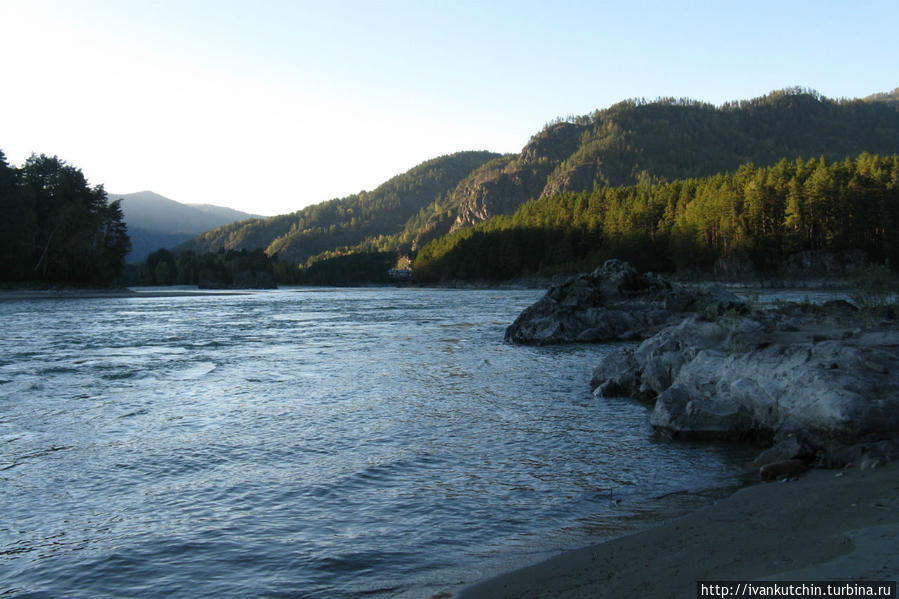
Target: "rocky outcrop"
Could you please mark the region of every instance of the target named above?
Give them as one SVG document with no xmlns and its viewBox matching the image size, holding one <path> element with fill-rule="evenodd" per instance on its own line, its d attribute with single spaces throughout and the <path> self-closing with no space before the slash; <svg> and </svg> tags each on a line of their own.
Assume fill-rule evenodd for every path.
<svg viewBox="0 0 899 599">
<path fill-rule="evenodd" d="M 592 162 L 583 163 L 575 162 L 564 167 L 556 169 L 549 177 L 540 197 L 549 197 L 575 191 L 592 189 L 598 185 L 603 186 L 608 182 L 598 173 L 596 164 Z"/>
<path fill-rule="evenodd" d="M 643 339 L 695 312 L 709 310 L 715 314 L 740 308 L 743 304 L 736 296 L 716 288 L 698 289 L 671 283 L 653 274 L 641 274 L 628 264 L 617 260 L 609 260 L 590 274 L 579 275 L 549 289 L 543 298 L 522 312 L 505 333 L 506 340 L 514 343 L 538 345 L 559 343 L 590 342 Z"/>
<path fill-rule="evenodd" d="M 822 305 L 787 303 L 762 309 L 743 302 L 731 294 L 711 288 L 698 289 L 672 283 L 652 274 L 642 275 L 625 263 L 612 259 L 590 274 L 583 274 L 551 287 L 544 297 L 523 312 L 506 331 L 507 341 L 531 344 L 635 340 L 641 343 L 613 348 L 595 369 L 592 384 L 596 396 L 636 398 L 651 403 L 650 423 L 657 431 L 676 438 L 767 441 L 773 444 L 753 462 L 765 480 L 797 475 L 808 465 L 839 467 L 852 463 L 871 468 L 899 457 L 899 322 L 893 306 L 862 312 L 846 301 L 832 301 Z"/>
<path fill-rule="evenodd" d="M 790 304 L 776 309 L 734 312 L 722 316 L 696 315 L 663 330 L 637 347 L 615 349 L 595 370 L 592 383 L 595 395 L 635 397 L 654 402 L 650 422 L 655 429 L 679 438 L 770 439 L 780 443 L 760 462 L 773 463 L 814 456 L 820 463 L 836 453 L 863 440 L 869 443 L 894 437 L 899 433 L 899 326 L 890 320 L 863 327 L 853 305 L 840 301 L 818 306 Z"/>
<path fill-rule="evenodd" d="M 487 170 L 460 184 L 454 192 L 450 202 L 458 204 L 458 213 L 450 229 L 451 232 L 479 223 L 499 214 L 512 214 L 524 203 L 536 197 L 542 188 L 547 173 L 552 167 L 548 164 L 542 164 L 527 168 L 516 161 L 502 170 Z"/>
<path fill-rule="evenodd" d="M 547 179 L 557 166 L 578 149 L 585 126 L 562 122 L 549 126 L 531 138 L 518 156 L 496 161 L 487 168 L 478 170 L 458 185 L 449 202 L 450 206 L 458 206 L 456 218 L 451 227 L 453 231 L 478 223 L 500 214 L 512 214 L 524 203 L 541 196 L 547 183 Z"/>
</svg>

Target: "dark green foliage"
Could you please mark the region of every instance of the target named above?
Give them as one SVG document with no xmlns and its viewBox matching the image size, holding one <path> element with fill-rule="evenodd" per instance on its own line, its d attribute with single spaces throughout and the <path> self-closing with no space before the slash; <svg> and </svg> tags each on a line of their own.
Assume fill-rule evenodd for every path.
<svg viewBox="0 0 899 599">
<path fill-rule="evenodd" d="M 569 191 L 589 191 L 595 186 L 613 186 L 705 176 L 736 169 L 742 163 L 773 164 L 783 158 L 793 159 L 800 156 L 824 156 L 831 160 L 862 152 L 889 154 L 899 151 L 899 112 L 892 106 L 879 102 L 830 100 L 811 90 L 795 88 L 773 92 L 763 97 L 717 106 L 685 99 L 660 99 L 651 103 L 631 100 L 574 120 L 583 130 L 581 145 L 549 178 L 544 196 Z"/>
<path fill-rule="evenodd" d="M 125 256 L 131 248 L 119 201 L 108 203 L 103 186 L 90 187 L 81 171 L 56 157 L 32 155 L 20 169 L 9 167 L 0 151 L 0 212 L 3 216 L 0 232 L 0 281 L 35 281 L 109 285 L 121 274 Z"/>
<path fill-rule="evenodd" d="M 355 251 L 346 253 L 330 252 L 312 258 L 300 270 L 300 283 L 308 285 L 340 286 L 366 284 L 385 284 L 390 282 L 388 272 L 397 260 L 397 254 L 389 252 L 372 252 Z"/>
<path fill-rule="evenodd" d="M 171 285 L 176 283 L 177 277 L 177 269 L 175 256 L 170 250 L 162 248 L 150 254 L 141 269 L 141 284 L 146 285 Z"/>
<path fill-rule="evenodd" d="M 0 220 L 0 274 L 0 280 L 7 281 L 24 279 L 30 259 L 30 241 L 27 234 L 27 223 L 31 220 L 29 212 L 21 198 L 21 191 L 19 183 L 20 174 L 18 170 L 9 166 L 2 151 L 0 151 L 0 212 L 3 216 Z"/>
<path fill-rule="evenodd" d="M 785 157 L 791 160 L 801 156 L 823 156 L 832 161 L 865 151 L 884 154 L 899 152 L 899 114 L 894 103 L 829 100 L 812 91 L 795 88 L 771 93 L 767 96 L 717 107 L 688 99 L 629 100 L 584 116 L 553 121 L 531 139 L 520 154 L 487 164 L 478 174 L 462 182 L 445 202 L 452 213 L 447 219 L 454 229 L 474 224 L 496 215 L 511 214 L 526 201 L 569 193 L 589 192 L 599 187 L 645 184 L 695 177 L 705 177 L 735 169 L 747 162 L 770 165 Z"/>
<path fill-rule="evenodd" d="M 899 155 L 884 157 L 866 154 L 836 162 L 825 159 L 782 161 L 771 167 L 741 166 L 734 173 L 648 185 L 599 188 L 592 192 L 540 198 L 521 207 L 514 215 L 497 217 L 427 244 L 417 255 L 413 271 L 418 281 L 463 278 L 501 279 L 529 274 L 591 269 L 606 257 L 624 258 L 643 270 L 665 271 L 708 267 L 720 257 L 748 257 L 761 272 L 774 270 L 786 254 L 807 250 L 863 250 L 871 260 L 899 263 Z"/>
<path fill-rule="evenodd" d="M 148 256 L 147 261 L 140 267 L 140 283 L 144 285 L 197 285 L 208 288 L 265 288 L 274 287 L 275 283 L 294 284 L 299 281 L 299 272 L 296 267 L 268 255 L 262 250 L 222 250 L 198 254 L 191 250 L 184 250 L 177 254 L 165 249 L 159 249 Z"/>
</svg>

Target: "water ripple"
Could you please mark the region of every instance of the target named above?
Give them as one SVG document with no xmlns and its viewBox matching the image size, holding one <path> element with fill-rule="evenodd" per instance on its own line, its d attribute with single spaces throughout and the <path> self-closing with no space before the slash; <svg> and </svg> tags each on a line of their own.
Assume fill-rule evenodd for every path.
<svg viewBox="0 0 899 599">
<path fill-rule="evenodd" d="M 557 548 L 584 543 L 630 517 L 646 518 L 645 502 L 661 496 L 684 499 L 683 489 L 729 484 L 738 454 L 653 441 L 643 405 L 595 400 L 586 388 L 601 347 L 529 348 L 503 344 L 503 329 L 539 292 L 393 289 L 283 291 L 236 296 L 0 303 L 0 321 L 15 334 L 0 340 L 0 588 L 28 597 L 290 597 L 314 599 L 424 597 L 485 567 L 538 558 L 534 546 Z"/>
</svg>

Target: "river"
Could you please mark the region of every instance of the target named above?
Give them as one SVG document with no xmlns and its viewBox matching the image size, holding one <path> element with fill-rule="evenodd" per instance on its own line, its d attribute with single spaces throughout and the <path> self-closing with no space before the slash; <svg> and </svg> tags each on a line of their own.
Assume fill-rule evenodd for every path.
<svg viewBox="0 0 899 599">
<path fill-rule="evenodd" d="M 588 387 L 591 373 L 606 346 L 521 347 L 503 343 L 504 328 L 543 292 L 532 290 L 375 289 L 291 289 L 235 295 L 1 301 L 0 315 L 0 595 L 30 597 L 291 597 L 296 598 L 425 597 L 503 569 L 608 536 L 704 499 L 699 490 L 734 486 L 747 453 L 736 448 L 666 442 L 652 436 L 645 406 L 629 400 L 594 399 Z"/>
</svg>

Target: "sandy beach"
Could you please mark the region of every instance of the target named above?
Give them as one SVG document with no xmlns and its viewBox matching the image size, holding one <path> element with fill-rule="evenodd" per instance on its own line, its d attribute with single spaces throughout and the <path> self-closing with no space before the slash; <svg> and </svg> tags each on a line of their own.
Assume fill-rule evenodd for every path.
<svg viewBox="0 0 899 599">
<path fill-rule="evenodd" d="M 459 599 L 592 598 L 676 598 L 695 597 L 697 580 L 896 580 L 899 575 L 899 464 L 894 463 L 871 470 L 814 470 L 798 480 L 753 485 L 696 512 L 631 535 L 559 555 L 547 561 L 481 582 L 455 595 Z"/>
</svg>

